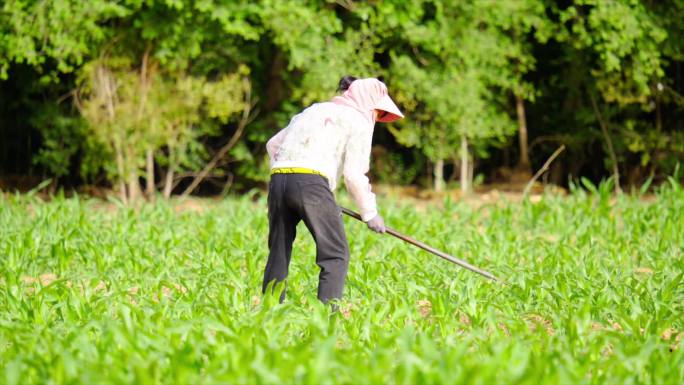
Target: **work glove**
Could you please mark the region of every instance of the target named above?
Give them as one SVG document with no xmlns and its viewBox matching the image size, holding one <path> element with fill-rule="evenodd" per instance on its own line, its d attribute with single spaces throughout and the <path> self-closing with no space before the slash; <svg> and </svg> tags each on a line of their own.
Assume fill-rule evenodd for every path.
<svg viewBox="0 0 684 385">
<path fill-rule="evenodd" d="M 368 227 L 372 230 L 378 233 L 384 233 L 386 230 L 383 218 L 378 214 L 373 218 L 367 222 L 366 222 Z"/>
</svg>

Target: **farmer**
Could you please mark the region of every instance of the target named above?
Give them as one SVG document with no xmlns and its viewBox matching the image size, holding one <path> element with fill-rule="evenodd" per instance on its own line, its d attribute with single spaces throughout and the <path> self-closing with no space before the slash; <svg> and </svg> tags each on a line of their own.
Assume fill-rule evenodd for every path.
<svg viewBox="0 0 684 385">
<path fill-rule="evenodd" d="M 362 79 L 346 76 L 340 80 L 339 89 L 344 92 L 330 101 L 314 104 L 292 118 L 289 124 L 268 141 L 266 147 L 270 157 L 271 169 L 268 198 L 269 230 L 269 255 L 264 274 L 263 289 L 264 294 L 269 286 L 286 280 L 297 225 L 302 219 L 315 240 L 317 250 L 316 263 L 320 267 L 318 297 L 324 303 L 341 298 L 349 262 L 349 250 L 340 210 L 332 193 L 341 174 L 344 178 L 346 187 L 361 212 L 362 218 L 369 228 L 378 233 L 386 232 L 384 222 L 377 210 L 375 197 L 366 174 L 369 170 L 372 136 L 375 122 L 389 122 L 400 119 L 403 115 L 389 96 L 385 84 L 374 78 Z M 285 295 L 284 289 L 279 297 L 282 303 Z"/>
</svg>

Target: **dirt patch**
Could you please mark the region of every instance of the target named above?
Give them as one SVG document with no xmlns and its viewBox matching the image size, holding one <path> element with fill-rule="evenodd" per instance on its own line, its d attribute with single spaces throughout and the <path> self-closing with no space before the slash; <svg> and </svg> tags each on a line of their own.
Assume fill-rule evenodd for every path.
<svg viewBox="0 0 684 385">
<path fill-rule="evenodd" d="M 544 330 L 548 336 L 554 336 L 556 332 L 551 321 L 546 319 L 540 315 L 536 314 L 532 314 L 526 317 L 525 317 L 527 321 L 529 330 L 532 332 L 536 332 L 538 330 Z"/>
<path fill-rule="evenodd" d="M 467 327 L 468 327 L 472 324 L 471 320 L 467 314 L 460 312 L 458 315 L 458 317 L 459 323 Z"/>
<path fill-rule="evenodd" d="M 23 276 L 22 275 L 21 279 L 25 284 L 29 284 L 40 283 L 42 287 L 43 286 L 47 286 L 54 281 L 58 279 L 58 277 L 53 273 L 46 273 L 37 277 Z"/>
<path fill-rule="evenodd" d="M 522 192 L 525 186 L 517 184 L 492 184 L 478 187 L 471 194 L 465 195 L 458 189 L 449 189 L 442 192 L 438 192 L 426 189 L 421 189 L 415 186 L 374 185 L 374 189 L 379 195 L 388 197 L 410 203 L 420 209 L 430 206 L 443 204 L 444 200 L 448 198 L 454 201 L 459 201 L 464 202 L 476 208 L 486 205 L 507 202 L 522 202 L 523 198 Z M 531 203 L 540 203 L 543 199 L 543 194 L 548 193 L 563 196 L 567 195 L 566 190 L 560 187 L 552 186 L 535 185 L 531 190 L 528 197 Z"/>
<path fill-rule="evenodd" d="M 614 330 L 620 333 L 624 332 L 623 331 L 623 328 L 618 322 L 614 321 L 610 321 L 611 326 L 613 329 Z"/>
<path fill-rule="evenodd" d="M 497 324 L 498 328 L 508 337 L 512 336 L 511 335 L 510 331 L 504 323 L 501 322 Z"/>
<path fill-rule="evenodd" d="M 349 320 L 352 314 L 352 306 L 351 304 L 347 304 L 347 305 L 341 307 L 340 310 L 341 313 L 344 319 Z"/>
<path fill-rule="evenodd" d="M 432 311 L 432 305 L 430 301 L 426 299 L 424 299 L 418 301 L 417 305 L 419 312 L 423 318 L 425 318 L 429 317 Z"/>
<path fill-rule="evenodd" d="M 168 201 L 175 213 L 183 213 L 188 212 L 203 213 L 209 210 L 211 206 L 221 201 L 220 199 L 212 198 L 197 198 L 194 197 L 181 199 L 172 198 Z M 96 199 L 92 204 L 92 208 L 99 211 L 103 211 L 109 213 L 115 213 L 120 209 L 121 205 L 109 201 Z M 142 205 L 146 204 L 145 201 L 140 201 L 135 208 L 139 209 Z"/>
<path fill-rule="evenodd" d="M 675 337 L 676 338 L 680 338 L 679 334 L 677 330 L 678 329 L 671 328 L 669 328 L 664 331 L 663 332 L 661 336 L 663 340 L 667 341 L 671 340 L 674 335 Z"/>
<path fill-rule="evenodd" d="M 189 212 L 196 212 L 201 213 L 207 210 L 207 207 L 205 203 L 209 200 L 189 199 L 185 199 L 174 202 L 174 210 L 176 213 Z"/>
<path fill-rule="evenodd" d="M 601 351 L 602 356 L 607 357 L 609 357 L 613 355 L 613 345 L 609 343 L 605 345 Z"/>
<path fill-rule="evenodd" d="M 252 301 L 252 306 L 255 307 L 259 305 L 260 305 L 261 301 L 261 297 L 259 296 L 254 295 L 251 299 Z"/>
<path fill-rule="evenodd" d="M 463 202 L 474 208 L 491 205 L 502 205 L 508 203 L 519 203 L 523 201 L 523 191 L 526 184 L 514 183 L 499 183 L 477 186 L 471 194 L 465 195 L 457 188 L 451 188 L 441 192 L 420 188 L 416 186 L 401 186 L 378 184 L 373 186 L 374 191 L 382 197 L 393 199 L 411 205 L 420 211 L 429 207 L 442 206 L 447 198 L 453 201 Z M 176 213 L 192 212 L 203 213 L 209 210 L 214 205 L 222 201 L 224 197 L 217 196 L 213 197 L 193 197 L 183 198 L 173 197 L 168 201 Z M 92 205 L 94 209 L 109 212 L 119 211 L 120 205 L 108 200 L 108 197 L 118 198 L 118 194 L 110 189 L 93 186 L 83 186 L 77 191 L 80 197 L 94 198 Z M 569 193 L 564 188 L 553 185 L 544 185 L 536 183 L 530 191 L 528 198 L 531 203 L 541 203 L 546 195 L 565 196 Z M 657 198 L 652 195 L 645 195 L 639 198 L 645 202 L 652 202 Z M 52 198 L 42 191 L 36 195 L 47 202 Z M 144 199 L 135 204 L 139 207 L 145 204 Z M 254 196 L 265 196 L 265 192 L 255 194 Z M 65 194 L 68 198 L 73 192 Z"/>
</svg>

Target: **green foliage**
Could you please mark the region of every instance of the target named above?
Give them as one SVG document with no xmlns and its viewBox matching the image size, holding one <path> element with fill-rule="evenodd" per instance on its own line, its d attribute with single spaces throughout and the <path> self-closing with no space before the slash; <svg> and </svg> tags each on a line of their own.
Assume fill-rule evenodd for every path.
<svg viewBox="0 0 684 385">
<path fill-rule="evenodd" d="M 428 22 L 423 22 L 424 13 L 412 14 L 410 22 L 403 24 L 406 30 L 399 33 L 407 39 L 406 44 L 411 48 L 402 50 L 392 49 L 392 62 L 391 71 L 393 91 L 411 119 L 401 123 L 393 131 L 402 144 L 419 147 L 430 160 L 451 159 L 458 153 L 460 140 L 464 136 L 475 142 L 497 142 L 513 132 L 514 126 L 510 118 L 500 107 L 503 100 L 500 95 L 500 88 L 506 84 L 501 79 L 506 77 L 506 58 L 500 32 L 483 13 L 487 3 L 476 3 L 471 5 L 457 4 L 450 2 L 429 2 L 436 8 L 434 18 Z M 495 73 L 504 73 L 497 78 Z"/>
<path fill-rule="evenodd" d="M 273 44 L 287 56 L 287 71 L 283 74 L 284 80 L 293 84 L 291 97 L 285 102 L 284 109 L 289 113 L 295 113 L 300 109 L 313 103 L 330 99 L 337 87 L 337 81 L 344 75 L 352 74 L 358 77 L 370 77 L 377 76 L 379 67 L 374 61 L 375 48 L 372 43 L 373 29 L 363 22 L 358 29 L 343 26 L 342 22 L 331 7 L 325 2 L 302 2 L 264 1 L 260 15 L 265 29 L 272 37 Z M 290 116 L 283 118 L 281 124 L 288 122 Z"/>
<path fill-rule="evenodd" d="M 597 81 L 597 87 L 608 102 L 617 102 L 622 104 L 637 103 L 646 104 L 651 93 L 653 81 L 663 76 L 664 59 L 662 53 L 662 46 L 667 37 L 667 33 L 660 25 L 657 15 L 653 14 L 644 3 L 635 1 L 609 1 L 581 0 L 561 13 L 561 22 L 572 22 L 571 33 L 575 47 L 590 50 L 597 54 L 598 58 L 592 71 Z M 581 11 L 582 6 L 590 9 L 587 14 Z"/>
<path fill-rule="evenodd" d="M 418 176 L 425 166 L 420 153 L 416 150 L 411 153 L 409 158 L 401 154 L 392 152 L 385 148 L 380 146 L 375 146 L 372 155 L 371 172 L 377 179 L 383 183 L 395 185 L 409 185 L 415 183 Z"/>
<path fill-rule="evenodd" d="M 345 219 L 352 256 L 345 298 L 335 316 L 315 299 L 318 270 L 313 261 L 315 246 L 303 226 L 295 243 L 285 305 L 259 293 L 267 250 L 265 201 L 248 196 L 217 202 L 168 203 L 164 201 L 135 210 L 100 201 L 58 197 L 44 203 L 33 196 L 0 196 L 0 358 L 4 384 L 61 383 L 464 383 L 533 384 L 680 383 L 684 380 L 682 257 L 684 216 L 684 191 L 678 182 L 659 188 L 653 202 L 623 195 L 614 200 L 610 184 L 596 186 L 586 182 L 591 191 L 580 190 L 566 198 L 545 196 L 538 203 L 496 203 L 477 208 L 449 200 L 419 208 L 409 203 L 385 200 L 383 212 L 389 225 L 483 267 L 508 280 L 511 286 L 499 286 L 389 236 L 377 236 L 355 221 Z"/>
<path fill-rule="evenodd" d="M 87 129 L 82 119 L 66 114 L 59 105 L 51 103 L 46 103 L 39 109 L 37 114 L 32 117 L 30 124 L 41 132 L 43 139 L 43 146 L 33 160 L 47 168 L 54 176 L 61 177 L 69 174 L 69 168 L 72 164 L 72 159 L 82 147 L 87 138 L 88 134 Z"/>
<path fill-rule="evenodd" d="M 524 99 L 531 147 L 537 141 L 565 143 L 569 150 L 563 174 L 587 174 L 583 165 L 606 163 L 609 155 L 593 149 L 603 137 L 589 96 L 594 96 L 605 118 L 609 138 L 614 142 L 619 167 L 630 180 L 643 181 L 649 174 L 667 175 L 682 157 L 681 117 L 684 106 L 680 73 L 684 60 L 683 27 L 684 3 L 680 0 L 653 1 L 639 0 L 549 2 L 541 0 L 479 1 L 472 2 L 437 0 L 333 1 L 105 0 L 6 0 L 0 6 L 0 76 L 3 96 L 20 86 L 37 90 L 15 109 L 2 108 L 2 125 L 13 125 L 12 135 L 27 126 L 11 121 L 15 110 L 39 132 L 41 148 L 31 155 L 42 171 L 65 179 L 77 169 L 95 176 L 105 165 L 111 180 L 124 175 L 133 176 L 141 170 L 141 153 L 153 146 L 156 166 L 171 167 L 174 172 L 197 171 L 215 149 L 203 145 L 221 146 L 212 136 L 230 137 L 235 130 L 235 119 L 244 109 L 246 88 L 255 104 L 244 136 L 220 163 L 218 174 L 232 174 L 246 184 L 265 179 L 264 142 L 304 106 L 331 98 L 341 75 L 382 76 L 408 118 L 389 126 L 401 146 L 414 147 L 422 153 L 420 162 L 452 161 L 458 154 L 462 138 L 466 138 L 470 158 L 486 158 L 512 142 L 519 103 Z M 117 152 L 103 147 L 102 137 L 83 128 L 65 94 L 81 85 L 91 65 L 105 57 L 122 63 L 108 63 L 119 82 L 134 84 L 143 56 L 156 65 L 155 89 L 147 96 L 145 120 L 122 111 L 121 121 L 102 126 L 103 132 L 116 126 L 129 139 L 132 162 L 120 170 L 108 160 Z M 545 144 L 531 153 L 533 167 L 542 163 L 554 148 Z M 185 101 L 172 97 L 179 93 L 187 93 Z M 143 94 L 132 92 L 130 103 Z M 604 168 L 591 177 L 600 179 Z"/>
<path fill-rule="evenodd" d="M 245 94 L 249 91 L 249 81 L 245 78 L 249 72 L 246 67 L 240 67 L 237 73 L 224 75 L 212 82 L 205 78 L 189 76 L 182 73 L 161 73 L 146 53 L 139 69 L 125 57 L 100 59 L 84 66 L 78 95 L 80 109 L 84 118 L 88 121 L 91 134 L 100 145 L 105 147 L 108 158 L 107 169 L 112 179 L 135 184 L 145 169 L 148 151 L 159 159 L 167 167 L 169 175 L 187 168 L 201 168 L 202 147 L 197 144 L 203 135 L 216 134 L 210 118 L 222 124 L 228 123 L 234 116 L 246 108 Z M 128 186 L 133 190 L 137 186 Z"/>
<path fill-rule="evenodd" d="M 83 65 L 96 48 L 108 37 L 112 31 L 104 25 L 112 19 L 121 18 L 127 15 L 127 9 L 116 1 L 106 0 L 94 0 L 85 2 L 77 0 L 56 0 L 46 1 L 24 0 L 7 0 L 3 2 L 0 14 L 0 53 L 0 79 L 6 79 L 10 62 L 26 63 L 42 70 L 50 68 L 45 65 L 50 61 L 55 61 L 56 66 L 45 74 L 45 81 L 55 80 L 58 72 L 71 72 Z"/>
</svg>

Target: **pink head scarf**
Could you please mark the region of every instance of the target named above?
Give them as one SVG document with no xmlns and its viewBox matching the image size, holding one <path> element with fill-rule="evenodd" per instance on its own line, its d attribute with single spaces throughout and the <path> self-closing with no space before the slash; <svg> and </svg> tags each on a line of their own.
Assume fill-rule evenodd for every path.
<svg viewBox="0 0 684 385">
<path fill-rule="evenodd" d="M 332 103 L 343 105 L 354 108 L 360 112 L 367 118 L 369 122 L 375 122 L 375 110 L 379 110 L 387 113 L 376 120 L 383 122 L 391 122 L 403 118 L 404 116 L 389 96 L 386 85 L 380 81 L 374 78 L 367 78 L 353 81 L 343 95 L 334 97 Z"/>
</svg>

